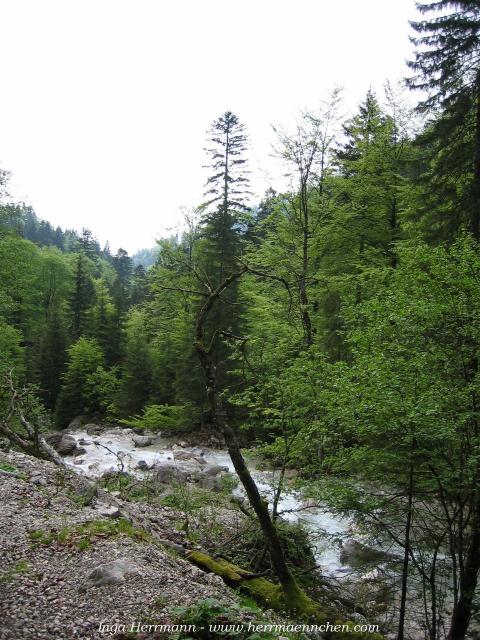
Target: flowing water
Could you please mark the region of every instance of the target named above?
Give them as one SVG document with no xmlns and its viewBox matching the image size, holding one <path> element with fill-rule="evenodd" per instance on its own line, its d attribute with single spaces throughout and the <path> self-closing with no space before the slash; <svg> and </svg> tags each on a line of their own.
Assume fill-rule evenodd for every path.
<svg viewBox="0 0 480 640">
<path fill-rule="evenodd" d="M 124 470 L 139 477 L 145 473 L 137 469 L 137 464 L 143 459 L 148 465 L 173 463 L 179 450 L 172 448 L 172 442 L 157 436 L 151 446 L 136 448 L 132 439 L 133 434 L 132 430 L 116 428 L 98 435 L 90 435 L 85 431 L 77 431 L 73 433 L 78 445 L 86 449 L 86 453 L 75 458 L 67 457 L 65 462 L 77 472 L 92 478 L 97 478 L 110 470 L 120 470 L 119 454 L 124 466 Z M 293 522 L 301 521 L 309 531 L 312 545 L 318 562 L 324 574 L 339 575 L 350 570 L 340 562 L 340 544 L 334 538 L 348 532 L 350 522 L 324 509 L 316 508 L 307 508 L 300 493 L 285 489 L 277 506 L 283 517 Z M 195 454 L 202 455 L 207 462 L 227 467 L 230 472 L 235 473 L 230 457 L 226 451 L 195 447 L 183 449 Z M 272 490 L 272 472 L 256 470 L 253 464 L 251 471 L 259 489 L 271 502 Z M 234 491 L 242 496 L 241 486 Z"/>
</svg>

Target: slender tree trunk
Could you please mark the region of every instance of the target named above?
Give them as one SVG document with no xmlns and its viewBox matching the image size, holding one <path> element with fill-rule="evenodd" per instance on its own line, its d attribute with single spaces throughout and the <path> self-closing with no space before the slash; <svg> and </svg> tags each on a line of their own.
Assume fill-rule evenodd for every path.
<svg viewBox="0 0 480 640">
<path fill-rule="evenodd" d="M 477 584 L 480 567 L 480 496 L 477 491 L 475 511 L 472 517 L 471 532 L 468 550 L 464 565 L 464 568 L 460 582 L 459 597 L 457 605 L 454 610 L 448 636 L 448 640 L 464 640 L 467 631 L 472 613 L 472 604 Z"/>
<path fill-rule="evenodd" d="M 228 451 L 236 472 L 244 488 L 251 506 L 257 517 L 266 541 L 274 570 L 284 593 L 287 604 L 293 609 L 300 605 L 306 597 L 298 586 L 294 577 L 287 566 L 276 527 L 269 513 L 268 504 L 260 494 L 257 486 L 245 462 L 236 436 L 229 424 L 226 409 L 217 389 L 216 370 L 213 359 L 215 340 L 215 334 L 207 347 L 205 343 L 204 327 L 210 311 L 222 293 L 226 289 L 243 274 L 245 269 L 227 277 L 207 298 L 197 317 L 195 333 L 195 347 L 205 377 L 207 398 L 212 412 L 214 424 L 224 437 Z"/>
<path fill-rule="evenodd" d="M 413 487 L 414 483 L 414 472 L 413 461 L 410 465 L 408 487 L 408 505 L 407 518 L 405 527 L 404 546 L 404 554 L 402 572 L 402 581 L 399 619 L 397 640 L 404 640 L 404 633 L 406 606 L 408 579 L 409 562 L 410 554 L 410 538 L 412 522 Z"/>
<path fill-rule="evenodd" d="M 398 227 L 397 204 L 397 197 L 395 193 L 391 201 L 390 213 L 390 217 L 389 221 L 390 225 L 390 265 L 394 270 L 397 266 L 398 261 L 397 259 L 397 255 L 395 251 L 398 238 Z"/>
<path fill-rule="evenodd" d="M 480 479 L 480 464 L 477 460 L 476 473 L 476 482 L 474 486 L 471 504 L 471 513 L 469 527 L 468 547 L 465 559 L 461 566 L 459 597 L 452 616 L 451 625 L 448 636 L 448 640 L 463 640 L 467 631 L 472 613 L 472 606 L 480 570 L 480 488 L 478 484 Z M 464 446 L 470 448 L 472 439 L 477 444 L 479 440 L 479 425 L 477 420 L 474 416 L 471 421 L 472 433 L 468 437 Z M 474 354 L 467 373 L 467 381 L 474 380 L 478 372 L 478 358 Z M 472 392 L 472 412 L 475 417 L 478 410 L 478 404 L 476 393 Z"/>
<path fill-rule="evenodd" d="M 308 204 L 308 199 L 307 186 L 302 184 L 301 193 L 302 225 L 302 270 L 299 281 L 299 298 L 301 309 L 301 313 L 302 323 L 304 328 L 305 340 L 307 347 L 312 345 L 313 341 L 313 335 L 311 319 L 309 309 L 309 301 L 307 291 L 307 284 L 309 261 L 309 246 L 310 224 Z"/>
<path fill-rule="evenodd" d="M 480 71 L 478 71 L 476 77 L 475 90 L 476 88 L 476 115 L 475 122 L 474 175 L 473 196 L 472 209 L 470 219 L 470 225 L 472 234 L 478 243 L 480 240 Z"/>
</svg>

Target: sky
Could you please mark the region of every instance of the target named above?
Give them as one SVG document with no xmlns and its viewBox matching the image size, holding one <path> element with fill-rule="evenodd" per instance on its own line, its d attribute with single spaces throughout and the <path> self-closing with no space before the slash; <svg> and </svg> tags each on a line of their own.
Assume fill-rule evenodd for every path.
<svg viewBox="0 0 480 640">
<path fill-rule="evenodd" d="M 247 127 L 250 142 L 249 155 L 253 190 L 259 197 L 268 186 L 281 187 L 282 171 L 272 154 L 273 135 L 272 122 L 291 130 L 303 109 L 315 110 L 335 85 L 344 88 L 344 113 L 351 113 L 370 87 L 380 93 L 387 78 L 394 83 L 406 75 L 405 60 L 411 57 L 408 20 L 418 17 L 412 0 L 189 0 L 0 0 L 0 49 L 2 92 L 0 103 L 0 166 L 12 172 L 9 190 L 12 198 L 32 205 L 38 216 L 64 228 L 90 228 L 102 244 L 108 239 L 113 250 L 123 247 L 132 253 L 143 247 L 149 247 L 179 225 L 181 208 L 201 204 L 207 174 L 204 150 L 207 128 L 225 110 L 232 110 Z"/>
</svg>

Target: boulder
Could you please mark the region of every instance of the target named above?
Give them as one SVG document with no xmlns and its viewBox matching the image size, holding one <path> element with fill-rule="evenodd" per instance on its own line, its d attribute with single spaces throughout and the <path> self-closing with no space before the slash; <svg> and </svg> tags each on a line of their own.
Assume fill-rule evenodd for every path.
<svg viewBox="0 0 480 640">
<path fill-rule="evenodd" d="M 99 513 L 102 517 L 115 519 L 120 517 L 122 515 L 120 510 L 117 506 L 113 505 L 108 505 L 104 503 L 98 502 L 96 503 L 95 508 Z"/>
<path fill-rule="evenodd" d="M 145 460 L 141 460 L 137 463 L 136 468 L 139 470 L 143 471 L 147 471 L 151 469 L 153 465 L 149 465 Z"/>
<path fill-rule="evenodd" d="M 75 492 L 76 497 L 81 501 L 84 506 L 88 506 L 95 500 L 98 494 L 98 490 L 97 485 L 90 481 L 80 476 L 78 478 L 78 485 Z"/>
<path fill-rule="evenodd" d="M 73 452 L 73 455 L 77 457 L 86 453 L 86 449 L 82 447 L 76 447 Z"/>
<path fill-rule="evenodd" d="M 111 585 L 122 583 L 124 583 L 129 576 L 141 574 L 141 572 L 138 566 L 132 562 L 126 559 L 119 559 L 99 565 L 93 569 L 87 578 L 87 582 L 84 586 L 82 590 L 84 590 L 92 586 Z"/>
<path fill-rule="evenodd" d="M 353 539 L 348 539 L 342 546 L 340 554 L 340 560 L 342 564 L 347 564 L 353 567 L 359 567 L 370 564 L 376 564 L 390 560 L 395 560 L 396 557 L 383 551 L 371 548 Z"/>
<path fill-rule="evenodd" d="M 73 436 L 68 434 L 64 434 L 61 438 L 57 445 L 53 444 L 54 448 L 56 448 L 57 452 L 62 455 L 71 455 L 75 451 L 77 447 L 76 440 Z"/>
<path fill-rule="evenodd" d="M 30 482 L 38 486 L 45 486 L 47 485 L 47 481 L 43 476 L 39 475 L 34 475 L 30 477 Z"/>
<path fill-rule="evenodd" d="M 180 451 L 175 451 L 174 458 L 177 460 L 183 461 L 194 460 L 196 459 L 195 455 L 191 452 L 186 450 L 178 450 Z"/>
<path fill-rule="evenodd" d="M 220 477 L 215 477 L 207 476 L 200 479 L 198 483 L 200 487 L 207 490 L 219 493 L 223 490 L 223 486 Z"/>
<path fill-rule="evenodd" d="M 212 464 L 214 465 L 210 465 L 206 466 L 203 472 L 206 476 L 213 477 L 217 476 L 222 473 L 224 472 L 228 472 L 229 471 L 228 467 L 220 465 Z"/>
<path fill-rule="evenodd" d="M 178 482 L 184 482 L 189 478 L 190 474 L 189 472 L 185 470 L 180 468 L 176 465 L 171 464 L 167 463 L 168 464 L 159 464 L 154 466 L 155 472 L 155 480 L 159 483 L 164 484 L 168 484 L 175 481 Z"/>
<path fill-rule="evenodd" d="M 88 423 L 90 424 L 86 424 L 84 428 L 86 432 L 90 435 L 100 435 L 102 432 L 102 428 L 100 425 L 92 423 Z"/>
<path fill-rule="evenodd" d="M 146 436 L 138 435 L 134 434 L 136 435 L 133 435 L 132 439 L 134 443 L 135 447 L 146 447 L 151 445 L 152 443 L 152 439 L 150 436 Z"/>
<path fill-rule="evenodd" d="M 45 435 L 45 440 L 52 446 L 56 449 L 65 434 L 62 432 L 53 432 Z"/>
</svg>

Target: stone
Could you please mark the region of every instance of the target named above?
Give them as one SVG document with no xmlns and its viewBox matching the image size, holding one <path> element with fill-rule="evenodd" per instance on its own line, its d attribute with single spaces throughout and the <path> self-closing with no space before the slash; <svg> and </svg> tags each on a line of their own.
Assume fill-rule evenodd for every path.
<svg viewBox="0 0 480 640">
<path fill-rule="evenodd" d="M 90 435 L 97 435 L 101 434 L 102 430 L 102 426 L 92 423 L 88 423 L 90 424 L 86 424 L 84 428 L 86 432 Z"/>
<path fill-rule="evenodd" d="M 74 460 L 74 464 L 77 465 L 82 465 L 84 463 L 84 459 L 77 458 Z"/>
<path fill-rule="evenodd" d="M 98 502 L 96 503 L 95 508 L 99 513 L 102 517 L 114 519 L 121 517 L 121 510 L 117 506 L 113 505 L 108 505 L 104 503 Z"/>
<path fill-rule="evenodd" d="M 62 432 L 52 432 L 54 433 L 49 433 L 45 435 L 45 440 L 52 446 L 56 449 L 65 434 Z"/>
<path fill-rule="evenodd" d="M 177 460 L 184 461 L 196 459 L 193 453 L 189 451 L 185 450 L 180 450 L 175 452 L 174 458 Z"/>
<path fill-rule="evenodd" d="M 90 505 L 98 495 L 98 490 L 97 485 L 84 478 L 79 475 L 78 480 L 80 483 L 78 487 L 75 492 L 78 498 L 80 498 L 85 506 Z"/>
<path fill-rule="evenodd" d="M 395 560 L 396 557 L 383 551 L 371 548 L 353 539 L 348 539 L 342 546 L 340 554 L 340 560 L 342 564 L 347 564 L 353 567 L 359 567 L 370 564 L 377 564 L 389 560 Z"/>
<path fill-rule="evenodd" d="M 229 471 L 228 467 L 220 465 L 216 465 L 214 464 L 212 465 L 208 465 L 203 471 L 204 474 L 210 477 L 214 477 L 224 472 L 228 472 Z"/>
<path fill-rule="evenodd" d="M 141 460 L 137 462 L 136 468 L 139 470 L 143 471 L 147 471 L 151 469 L 153 465 L 149 465 L 145 460 Z"/>
<path fill-rule="evenodd" d="M 85 448 L 81 447 L 76 447 L 73 452 L 74 457 L 75 456 L 79 456 L 84 454 L 87 452 Z"/>
<path fill-rule="evenodd" d="M 164 484 L 168 484 L 174 481 L 186 481 L 190 474 L 184 470 L 175 465 L 166 463 L 168 464 L 154 465 L 155 473 L 155 478 L 158 483 Z"/>
<path fill-rule="evenodd" d="M 133 435 L 132 439 L 134 443 L 135 447 L 146 447 L 151 445 L 152 443 L 152 439 L 150 436 L 146 436 L 138 435 L 134 434 L 136 435 Z"/>
<path fill-rule="evenodd" d="M 87 578 L 87 582 L 83 587 L 83 591 L 92 586 L 112 585 L 124 583 L 129 576 L 141 574 L 141 572 L 138 566 L 132 562 L 126 559 L 119 559 L 99 565 L 93 569 Z"/>
<path fill-rule="evenodd" d="M 204 489 L 218 493 L 219 493 L 223 490 L 223 486 L 220 477 L 207 476 L 202 478 L 201 478 L 198 484 Z"/>
<path fill-rule="evenodd" d="M 73 453 L 77 447 L 76 440 L 73 436 L 68 434 L 64 434 L 61 438 L 57 445 L 53 444 L 59 454 L 64 455 L 69 455 Z"/>
<path fill-rule="evenodd" d="M 38 486 L 46 486 L 47 484 L 47 480 L 42 476 L 38 475 L 34 475 L 30 477 L 30 482 Z"/>
</svg>

